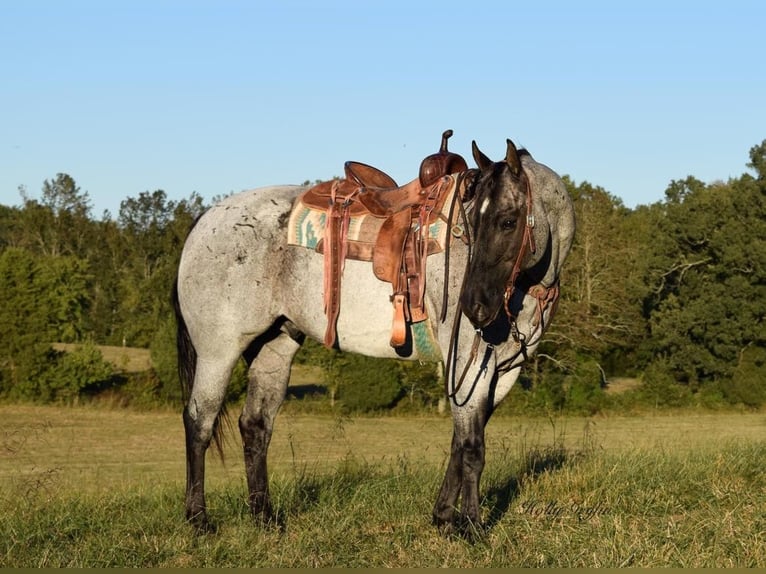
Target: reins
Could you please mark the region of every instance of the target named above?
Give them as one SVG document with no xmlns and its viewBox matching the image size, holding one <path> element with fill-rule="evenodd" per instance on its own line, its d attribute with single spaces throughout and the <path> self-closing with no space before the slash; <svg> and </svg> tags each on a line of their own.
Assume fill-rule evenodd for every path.
<svg viewBox="0 0 766 574">
<path fill-rule="evenodd" d="M 463 201 L 461 189 L 466 177 L 465 172 L 460 172 L 456 178 L 455 190 L 451 201 L 447 219 L 448 233 L 457 238 L 461 239 L 466 243 L 468 250 L 468 261 L 470 262 L 472 251 L 472 245 L 470 231 Z M 450 258 L 450 252 L 451 240 L 447 240 L 445 247 L 444 272 L 442 306 L 440 316 L 440 322 L 446 321 L 448 303 Z M 452 224 L 456 204 L 460 210 L 460 215 L 463 221 L 463 227 Z"/>
<path fill-rule="evenodd" d="M 455 372 L 453 368 L 453 360 L 459 337 L 459 328 L 462 310 L 458 301 L 450 337 L 448 354 L 446 366 L 445 387 L 445 394 L 452 400 L 461 388 L 469 368 L 476 359 L 481 338 L 481 331 L 477 330 L 466 365 L 457 383 L 454 382 Z M 462 171 L 457 177 L 455 192 L 451 201 L 446 225 L 450 226 L 449 233 L 465 242 L 468 252 L 466 272 L 472 257 L 472 243 L 468 219 L 461 191 L 466 175 Z M 447 241 L 445 248 L 445 258 L 442 309 L 440 316 L 441 323 L 446 320 L 449 290 L 449 269 L 451 241 Z M 457 224 L 453 225 L 456 204 L 459 208 L 460 216 L 463 223 L 462 227 Z M 465 284 L 467 274 L 464 272 L 459 294 L 462 294 Z"/>
<path fill-rule="evenodd" d="M 515 283 L 521 272 L 521 267 L 528 248 L 533 255 L 536 251 L 536 244 L 534 238 L 535 217 L 533 211 L 530 179 L 524 174 L 526 185 L 526 215 L 522 241 L 513 269 L 506 283 L 503 299 L 503 307 L 509 321 L 513 339 L 520 349 L 524 339 L 520 334 L 514 317 L 510 309 L 510 302 L 515 290 Z M 459 301 L 458 303 L 450 337 L 445 380 L 445 394 L 453 401 L 464 384 L 468 371 L 476 360 L 482 336 L 482 329 L 477 329 L 464 367 L 457 381 L 454 360 L 454 356 L 458 345 L 460 321 L 463 313 Z M 460 193 L 456 192 L 451 203 L 448 218 L 450 226 L 454 215 L 455 203 L 459 205 L 460 213 L 464 223 L 464 231 L 467 237 L 468 253 L 466 268 L 460 290 L 461 296 L 465 286 L 467 272 L 473 255 L 469 227 L 464 205 Z M 445 321 L 448 293 L 449 255 L 449 241 L 445 249 L 445 274 L 441 322 Z M 489 356 L 494 350 L 494 346 L 488 343 L 482 368 L 480 374 L 486 370 Z M 538 322 L 542 321 L 542 312 L 548 303 L 546 290 L 546 300 L 543 304 L 542 297 L 538 297 L 538 311 L 540 315 Z M 557 299 L 558 289 L 556 284 L 553 299 Z M 478 375 L 474 382 L 474 388 L 478 379 Z M 472 395 L 472 390 L 466 400 Z"/>
</svg>

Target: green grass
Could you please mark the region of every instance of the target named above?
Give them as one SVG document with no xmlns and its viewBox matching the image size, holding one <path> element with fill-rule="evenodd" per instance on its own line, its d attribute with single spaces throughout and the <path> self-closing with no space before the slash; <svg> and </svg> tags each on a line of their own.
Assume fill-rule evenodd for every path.
<svg viewBox="0 0 766 574">
<path fill-rule="evenodd" d="M 210 456 L 209 508 L 219 530 L 215 535 L 195 536 L 183 520 L 183 436 L 178 413 L 135 413 L 102 409 L 0 406 L 0 566 L 156 566 L 357 566 L 409 567 L 612 566 L 746 567 L 766 564 L 766 414 L 682 415 L 549 420 L 500 418 L 488 428 L 487 468 L 482 483 L 483 513 L 491 528 L 477 543 L 440 536 L 430 524 L 431 507 L 441 479 L 449 443 L 449 418 L 340 418 L 288 414 L 279 419 L 270 459 L 274 503 L 286 529 L 256 527 L 248 516 L 238 440 L 231 439 L 225 466 Z"/>
</svg>

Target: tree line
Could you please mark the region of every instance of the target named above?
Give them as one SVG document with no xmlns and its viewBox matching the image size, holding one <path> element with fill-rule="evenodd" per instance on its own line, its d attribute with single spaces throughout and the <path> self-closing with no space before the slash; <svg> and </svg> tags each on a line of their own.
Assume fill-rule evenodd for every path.
<svg viewBox="0 0 766 574">
<path fill-rule="evenodd" d="M 756 407 L 766 402 L 766 334 L 763 322 L 766 307 L 766 140 L 750 149 L 749 172 L 728 180 L 705 183 L 692 176 L 669 182 L 663 201 L 631 208 L 600 186 L 563 177 L 576 209 L 577 229 L 574 246 L 561 275 L 562 292 L 555 321 L 509 402 L 526 409 L 566 409 L 591 412 L 607 407 L 606 385 L 616 377 L 636 377 L 642 382 L 629 399 L 663 406 L 739 404 Z M 70 401 L 119 387 L 137 402 L 178 399 L 175 371 L 174 320 L 169 296 L 184 239 L 194 220 L 208 207 L 196 192 L 179 201 L 170 200 L 162 189 L 123 199 L 117 214 L 94 217 L 88 192 L 80 189 L 72 176 L 62 173 L 44 182 L 37 198 L 21 187 L 19 206 L 0 205 L 0 397 L 42 401 Z M 346 381 L 347 396 L 366 408 L 360 395 L 380 396 L 377 407 L 390 407 L 406 396 L 431 404 L 440 396 L 433 367 L 375 366 L 375 373 L 390 372 L 390 377 L 363 392 L 348 381 L 355 372 L 360 379 L 371 369 L 366 359 L 326 351 L 319 345 L 308 345 L 298 359 L 324 367 L 327 376 Z M 129 377 L 101 359 L 96 344 L 151 348 L 154 367 L 149 373 Z M 245 390 L 241 367 L 230 392 L 234 400 Z M 73 354 L 53 350 L 53 342 L 80 344 Z"/>
</svg>

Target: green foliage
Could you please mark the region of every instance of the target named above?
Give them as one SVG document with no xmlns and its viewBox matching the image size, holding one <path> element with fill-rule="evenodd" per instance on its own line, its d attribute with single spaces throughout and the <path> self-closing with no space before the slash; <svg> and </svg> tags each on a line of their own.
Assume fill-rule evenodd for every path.
<svg viewBox="0 0 766 574">
<path fill-rule="evenodd" d="M 620 200 L 601 188 L 585 182 L 576 185 L 565 176 L 565 183 L 574 203 L 577 228 L 571 252 L 561 274 L 562 294 L 557 317 L 545 339 L 555 342 L 557 358 L 563 353 L 580 356 L 585 354 L 596 360 L 616 349 L 632 348 L 643 337 L 645 330 L 640 303 L 645 295 L 645 287 L 641 278 L 642 245 L 639 220 L 633 218 Z"/>
<path fill-rule="evenodd" d="M 519 415 L 523 414 L 538 415 L 546 415 L 563 412 L 566 404 L 567 396 L 564 384 L 564 377 L 562 373 L 555 371 L 526 372 L 522 371 L 518 381 L 511 389 L 507 398 L 499 407 L 497 413 Z"/>
<path fill-rule="evenodd" d="M 89 286 L 91 279 L 87 261 L 69 256 L 38 259 L 42 267 L 40 279 L 45 287 L 45 291 L 38 304 L 48 308 L 48 320 L 52 339 L 61 342 L 77 342 L 88 336 L 84 328 L 86 317 L 89 310 L 90 302 Z"/>
<path fill-rule="evenodd" d="M 595 414 L 604 404 L 604 394 L 602 388 L 604 381 L 603 373 L 597 362 L 593 360 L 586 360 L 578 363 L 574 372 L 567 377 L 568 387 L 565 404 L 568 412 L 588 414 Z"/>
<path fill-rule="evenodd" d="M 756 408 L 766 403 L 766 348 L 759 346 L 751 346 L 742 351 L 739 363 L 734 370 L 731 378 L 725 381 L 722 385 L 723 394 L 730 403 L 740 403 L 746 406 Z"/>
<path fill-rule="evenodd" d="M 19 245 L 47 256 L 71 255 L 84 258 L 94 248 L 92 232 L 94 228 L 90 219 L 90 201 L 87 192 L 82 192 L 72 177 L 64 173 L 59 173 L 53 181 L 44 181 L 40 201 L 28 197 L 25 189 L 21 189 L 24 208 L 20 213 Z"/>
<path fill-rule="evenodd" d="M 3 303 L 0 307 L 0 376 L 0 391 L 11 396 L 19 396 L 39 400 L 55 397 L 61 385 L 50 374 L 50 362 L 57 359 L 50 346 L 50 341 L 76 341 L 82 336 L 84 315 L 88 306 L 87 286 L 88 280 L 84 262 L 72 256 L 40 256 L 20 248 L 9 248 L 0 254 L 0 290 L 3 294 Z M 39 395 L 29 389 L 39 387 Z M 75 387 L 83 381 L 73 383 Z"/>
<path fill-rule="evenodd" d="M 9 398 L 45 403 L 54 402 L 73 404 L 86 394 L 91 394 L 103 388 L 108 387 L 114 375 L 112 364 L 105 362 L 100 352 L 91 341 L 77 347 L 73 352 L 61 352 L 49 348 L 40 356 L 35 358 L 34 366 L 29 376 L 16 383 L 9 391 Z"/>
<path fill-rule="evenodd" d="M 398 362 L 366 357 L 350 353 L 339 354 L 334 359 L 331 372 L 335 373 L 335 383 L 338 387 L 338 396 L 342 402 L 344 409 L 350 412 L 371 412 L 378 411 L 392 407 L 403 396 L 404 392 L 400 379 L 400 368 Z"/>
<path fill-rule="evenodd" d="M 662 237 L 660 249 L 652 250 L 647 282 L 655 287 L 646 301 L 650 332 L 643 345 L 644 355 L 661 358 L 669 375 L 681 382 L 694 386 L 732 377 L 741 350 L 752 344 L 763 345 L 766 338 L 763 318 L 766 313 L 766 183 L 744 175 L 739 181 L 707 186 L 692 178 L 670 184 L 662 218 L 658 222 L 658 234 Z"/>
<path fill-rule="evenodd" d="M 294 360 L 296 364 L 305 365 L 316 365 L 325 368 L 330 368 L 338 352 L 326 348 L 320 343 L 309 338 L 307 338 L 296 355 Z"/>
<path fill-rule="evenodd" d="M 152 363 L 152 376 L 148 379 L 143 381 L 143 392 L 146 402 L 180 404 L 181 400 L 181 386 L 178 378 L 176 336 L 176 322 L 174 316 L 170 316 L 160 324 L 155 332 L 150 345 L 150 352 Z M 239 360 L 233 371 L 226 397 L 227 402 L 234 402 L 242 398 L 247 389 L 247 370 L 244 360 Z M 153 397 L 153 401 L 149 401 L 149 397 Z"/>
<path fill-rule="evenodd" d="M 643 383 L 641 390 L 641 397 L 647 405 L 657 407 L 682 407 L 691 403 L 691 392 L 688 386 L 678 384 L 672 373 L 672 368 L 666 361 L 658 360 L 649 365 L 644 372 Z"/>
<path fill-rule="evenodd" d="M 628 375 L 644 379 L 643 388 L 630 396 L 649 406 L 738 404 L 753 407 L 764 404 L 762 349 L 766 348 L 766 172 L 766 140 L 750 149 L 750 172 L 726 182 L 705 183 L 692 176 L 669 182 L 663 201 L 629 210 L 610 192 L 590 183 L 563 179 L 576 207 L 577 230 L 572 251 L 561 275 L 562 293 L 556 318 L 541 344 L 540 353 L 553 361 L 533 361 L 525 367 L 522 383 L 510 400 L 533 412 L 592 412 L 616 403 L 602 392 L 600 379 Z M 197 193 L 179 201 L 170 200 L 163 190 L 145 191 L 124 200 L 115 219 L 107 212 L 100 221 L 92 219 L 89 197 L 69 174 L 61 173 L 44 182 L 36 200 L 21 187 L 22 206 L 0 208 L 0 395 L 64 401 L 99 386 L 76 377 L 71 388 L 52 379 L 47 367 L 62 360 L 49 346 L 53 341 L 151 347 L 155 371 L 145 376 L 129 377 L 123 388 L 160 402 L 178 400 L 172 313 L 169 296 L 187 229 L 206 207 Z M 347 358 L 308 341 L 296 361 L 325 369 L 330 406 L 339 397 L 345 408 L 361 412 L 390 408 L 432 408 L 443 393 L 434 366 Z M 227 399 L 239 400 L 246 390 L 245 365 L 236 368 Z"/>
<path fill-rule="evenodd" d="M 155 393 L 163 400 L 181 402 L 181 386 L 178 377 L 176 338 L 176 323 L 174 317 L 170 316 L 159 324 L 149 347 L 153 369 L 158 383 Z"/>
<path fill-rule="evenodd" d="M 244 359 L 240 359 L 235 365 L 231 375 L 229 386 L 227 387 L 226 400 L 228 402 L 236 402 L 244 398 L 247 392 L 248 380 L 247 366 Z"/>
<path fill-rule="evenodd" d="M 766 139 L 758 145 L 754 146 L 750 149 L 749 156 L 751 161 L 746 165 L 755 170 L 758 178 L 762 180 L 766 179 Z"/>
<path fill-rule="evenodd" d="M 107 385 L 113 375 L 113 367 L 103 359 L 101 353 L 92 342 L 88 342 L 67 353 L 58 353 L 57 360 L 52 368 L 48 370 L 44 382 L 52 394 L 51 399 L 55 401 L 73 402 L 81 395 L 94 392 Z"/>
<path fill-rule="evenodd" d="M 151 193 L 143 192 L 136 198 L 128 198 L 122 202 L 117 222 L 119 231 L 110 238 L 119 243 L 113 246 L 115 256 L 119 258 L 115 267 L 117 275 L 115 310 L 116 322 L 114 336 L 132 346 L 148 347 L 152 342 L 156 326 L 172 314 L 169 294 L 171 290 L 184 240 L 193 221 L 203 210 L 201 198 L 194 193 L 189 200 L 170 201 L 163 190 L 157 190 Z"/>
<path fill-rule="evenodd" d="M 11 247 L 0 254 L 0 291 L 3 295 L 0 311 L 0 378 L 4 395 L 10 393 L 12 389 L 34 375 L 38 369 L 36 363 L 49 346 L 50 328 L 48 322 L 48 311 L 42 301 L 45 289 L 40 278 L 41 272 L 40 265 L 34 256 L 25 250 Z"/>
<path fill-rule="evenodd" d="M 442 368 L 440 364 L 432 363 L 425 363 L 398 361 L 400 383 L 407 398 L 400 401 L 397 406 L 404 410 L 408 408 L 413 409 L 432 408 L 438 406 L 439 401 L 444 395 L 444 384 L 441 372 Z"/>
</svg>

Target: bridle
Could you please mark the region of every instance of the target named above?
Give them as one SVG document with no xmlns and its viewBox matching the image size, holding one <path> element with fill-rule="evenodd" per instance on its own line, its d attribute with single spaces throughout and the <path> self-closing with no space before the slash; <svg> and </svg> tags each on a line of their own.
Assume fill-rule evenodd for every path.
<svg viewBox="0 0 766 574">
<path fill-rule="evenodd" d="M 532 192 L 529 178 L 522 168 L 523 178 L 525 182 L 526 208 L 525 226 L 520 247 L 511 273 L 505 284 L 503 299 L 503 307 L 510 324 L 511 335 L 520 353 L 523 349 L 523 336 L 519 332 L 516 319 L 510 308 L 510 303 L 515 290 L 515 284 L 522 270 L 522 265 L 528 251 L 532 254 L 536 253 L 536 245 L 534 237 L 535 218 L 533 213 Z M 460 377 L 455 382 L 454 353 L 458 345 L 460 320 L 463 313 L 458 304 L 451 334 L 446 367 L 445 392 L 450 399 L 454 401 L 464 382 L 470 367 L 476 361 L 483 334 L 481 329 L 477 328 L 469 355 Z M 473 255 L 468 222 L 464 205 L 459 193 L 456 193 L 448 217 L 451 226 L 455 201 L 460 207 L 460 212 L 463 219 L 468 240 L 468 258 L 461 288 L 461 296 L 465 286 L 467 272 Z M 554 302 L 558 295 L 558 284 L 549 289 L 539 285 L 545 293 L 529 292 L 538 299 L 537 313 L 540 315 L 537 319 L 538 325 L 542 320 L 542 313 L 549 302 Z M 446 317 L 447 282 L 449 257 L 448 250 L 445 254 L 445 289 L 441 320 L 444 321 Z M 495 345 L 488 343 L 479 373 L 483 373 L 487 370 L 490 357 Z M 478 380 L 478 374 L 465 401 L 469 399 Z"/>
<path fill-rule="evenodd" d="M 522 168 L 522 172 L 526 186 L 526 212 L 525 225 L 521 245 L 519 249 L 513 269 L 506 283 L 503 299 L 503 306 L 511 327 L 511 333 L 515 342 L 519 342 L 519 334 L 516 319 L 510 309 L 510 304 L 515 288 L 516 281 L 521 272 L 521 267 L 524 259 L 527 254 L 527 247 L 532 255 L 536 253 L 536 244 L 534 238 L 535 217 L 532 213 L 533 209 L 531 189 L 529 178 Z"/>
</svg>

